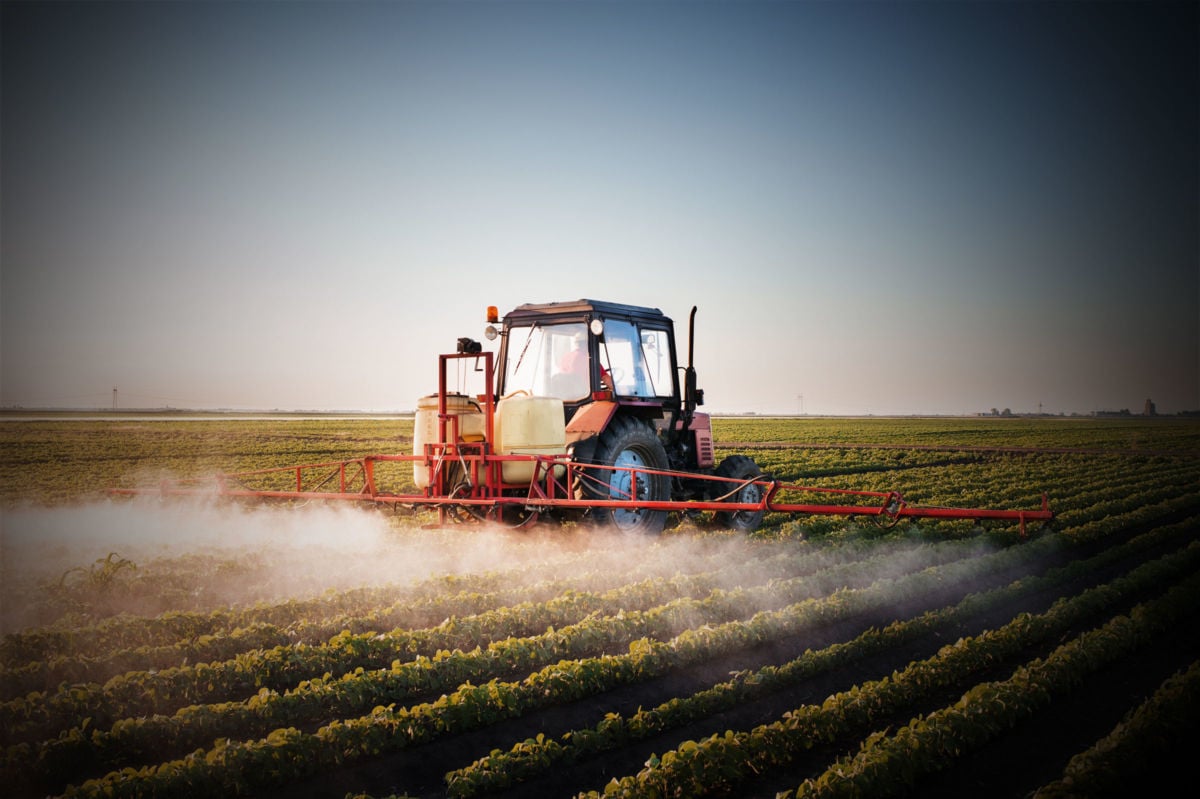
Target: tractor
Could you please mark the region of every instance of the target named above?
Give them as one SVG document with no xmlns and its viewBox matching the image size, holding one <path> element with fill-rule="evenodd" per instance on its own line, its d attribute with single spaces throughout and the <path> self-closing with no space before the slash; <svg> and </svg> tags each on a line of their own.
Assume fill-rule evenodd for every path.
<svg viewBox="0 0 1200 799">
<path fill-rule="evenodd" d="M 739 454 L 726 457 L 715 468 L 711 416 L 696 410 L 704 402 L 693 361 L 695 306 L 688 318 L 688 366 L 680 367 L 673 322 L 660 309 L 585 299 L 576 301 L 521 305 L 505 315 L 499 331 L 494 307 L 489 310 L 488 339 L 500 338 L 496 390 L 502 401 L 515 396 L 550 397 L 562 400 L 565 450 L 577 466 L 602 465 L 615 469 L 577 469 L 572 492 L 577 499 L 676 502 L 729 500 L 759 505 L 764 489 L 755 482 L 763 476 L 751 458 Z M 641 505 L 628 507 L 589 507 L 593 519 L 627 532 L 656 533 L 662 530 L 669 511 Z M 746 532 L 760 526 L 763 509 L 718 511 L 719 522 Z M 695 475 L 716 475 L 725 481 L 698 480 Z"/>
</svg>

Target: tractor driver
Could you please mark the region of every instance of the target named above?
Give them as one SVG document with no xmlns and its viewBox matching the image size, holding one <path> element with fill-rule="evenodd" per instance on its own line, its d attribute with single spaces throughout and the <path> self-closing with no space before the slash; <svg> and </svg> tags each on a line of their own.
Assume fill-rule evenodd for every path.
<svg viewBox="0 0 1200 799">
<path fill-rule="evenodd" d="M 550 393 L 567 401 L 577 400 L 589 394 L 589 356 L 586 344 L 586 333 L 578 331 L 571 338 L 571 347 L 562 353 L 557 364 L 558 369 L 552 380 Z"/>
<path fill-rule="evenodd" d="M 571 348 L 563 353 L 558 362 L 558 373 L 554 379 L 554 394 L 566 400 L 574 400 L 587 395 L 590 391 L 589 358 L 586 333 L 578 332 L 573 335 Z M 611 389 L 611 380 L 608 370 L 602 364 L 600 370 L 601 387 L 607 390 Z"/>
<path fill-rule="evenodd" d="M 588 364 L 588 354 L 585 346 L 586 342 L 586 335 L 580 331 L 572 336 L 572 348 L 564 352 L 559 362 L 559 372 L 575 375 L 586 375 Z"/>
</svg>

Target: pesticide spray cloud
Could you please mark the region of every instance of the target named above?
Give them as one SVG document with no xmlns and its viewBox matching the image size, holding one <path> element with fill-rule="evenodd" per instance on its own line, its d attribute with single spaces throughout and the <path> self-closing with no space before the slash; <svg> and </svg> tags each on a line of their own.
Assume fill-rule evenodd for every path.
<svg viewBox="0 0 1200 799">
<path fill-rule="evenodd" d="M 139 591 L 154 592 L 156 578 L 160 594 L 194 581 L 196 601 L 185 610 L 273 600 L 285 596 L 305 596 L 338 586 L 355 574 L 354 565 L 374 563 L 388 529 L 381 517 L 350 508 L 320 507 L 290 513 L 281 508 L 252 508 L 206 501 L 164 503 L 141 500 L 105 502 L 70 507 L 5 509 L 0 527 L 0 597 L 6 630 L 20 622 L 25 604 L 37 600 L 42 593 L 90 582 L 100 588 L 114 588 L 99 582 L 115 575 L 114 564 L 127 566 L 120 575 L 123 581 L 140 580 Z M 370 582 L 354 575 L 355 584 Z M 159 610 L 151 603 L 148 612 Z"/>
<path fill-rule="evenodd" d="M 90 615 L 125 612 L 151 616 L 169 609 L 207 611 L 223 607 L 308 598 L 330 591 L 382 585 L 395 587 L 397 599 L 415 582 L 450 575 L 486 572 L 511 572 L 517 585 L 530 565 L 537 564 L 537 580 L 608 569 L 617 574 L 645 558 L 650 542 L 583 529 L 517 532 L 500 528 L 470 525 L 431 530 L 375 509 L 334 503 L 287 506 L 229 504 L 214 498 L 164 502 L 150 498 L 101 502 L 70 507 L 9 509 L 0 520 L 0 628 L 5 631 L 53 621 L 55 613 L 80 612 Z M 677 545 L 655 555 L 663 574 L 688 570 L 689 554 Z M 73 604 L 59 601 L 51 611 L 44 607 L 47 594 L 60 601 L 65 593 L 79 600 L 84 588 L 97 589 Z"/>
<path fill-rule="evenodd" d="M 756 541 L 741 535 L 674 533 L 660 537 L 631 536 L 581 525 L 517 531 L 477 524 L 427 530 L 411 519 L 356 505 L 314 503 L 304 506 L 244 505 L 203 498 L 191 501 L 140 499 L 65 507 L 8 509 L 0 519 L 0 632 L 46 624 L 73 612 L 93 621 L 119 612 L 153 616 L 171 609 L 204 612 L 227 607 L 314 597 L 329 591 L 385 586 L 393 601 L 401 601 L 418 583 L 454 575 L 487 573 L 502 575 L 499 584 L 520 594 L 522 587 L 545 580 L 570 581 L 576 590 L 598 590 L 647 578 L 729 572 L 717 585 L 729 589 L 762 581 L 730 566 L 755 562 L 766 550 L 795 552 L 799 540 Z M 899 551 L 884 559 L 874 550 L 881 578 L 915 569 L 921 553 Z M 843 559 L 829 555 L 829 566 Z"/>
</svg>

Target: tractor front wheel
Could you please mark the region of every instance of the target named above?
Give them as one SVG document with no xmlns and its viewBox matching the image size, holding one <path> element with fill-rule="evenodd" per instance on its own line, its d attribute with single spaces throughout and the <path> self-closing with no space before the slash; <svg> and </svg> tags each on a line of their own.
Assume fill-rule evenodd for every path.
<svg viewBox="0 0 1200 799">
<path fill-rule="evenodd" d="M 624 501 L 635 499 L 642 501 L 666 501 L 670 499 L 670 477 L 662 474 L 652 474 L 642 470 L 667 470 L 669 465 L 664 446 L 651 426 L 634 418 L 618 417 L 613 419 L 599 439 L 594 456 L 594 463 L 617 468 L 593 470 L 594 479 L 588 480 L 590 496 L 594 499 Z M 594 515 L 599 523 L 611 525 L 624 532 L 653 535 L 661 532 L 666 522 L 667 511 L 634 507 L 626 508 L 602 507 L 595 510 Z"/>
</svg>

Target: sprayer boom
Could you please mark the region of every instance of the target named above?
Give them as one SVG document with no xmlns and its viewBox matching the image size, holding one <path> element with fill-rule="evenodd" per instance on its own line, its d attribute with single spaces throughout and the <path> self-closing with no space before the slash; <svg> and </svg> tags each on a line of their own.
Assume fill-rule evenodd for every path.
<svg viewBox="0 0 1200 799">
<path fill-rule="evenodd" d="M 704 403 L 694 364 L 695 306 L 689 315 L 687 366 L 678 366 L 673 321 L 657 309 L 591 300 L 521 305 L 505 316 L 500 331 L 495 307 L 488 308 L 487 339 L 501 339 L 497 355 L 470 338 L 458 338 L 457 352 L 440 355 L 436 393 L 417 400 L 412 454 L 376 454 L 353 459 L 166 482 L 149 489 L 113 489 L 116 494 L 204 495 L 234 498 L 347 500 L 437 511 L 440 522 L 480 520 L 515 525 L 531 524 L 542 516 L 595 521 L 629 532 L 658 533 L 669 514 L 713 514 L 720 523 L 746 532 L 757 528 L 767 513 L 863 516 L 888 526 L 904 518 L 993 519 L 1019 523 L 1023 535 L 1027 522 L 1053 519 L 1044 495 L 1039 509 L 1015 510 L 910 506 L 899 493 L 822 488 L 783 483 L 764 473 L 745 455 L 730 455 L 717 464 L 710 415 L 696 411 Z M 483 380 L 475 395 L 450 390 L 449 376 L 457 365 L 461 379 Z"/>
<path fill-rule="evenodd" d="M 345 461 L 327 462 L 163 482 L 153 488 L 111 488 L 111 494 L 294 500 L 352 501 L 438 511 L 442 521 L 478 520 L 525 526 L 543 515 L 563 511 L 586 512 L 600 509 L 661 511 L 688 514 L 772 513 L 864 517 L 889 527 L 904 519 L 920 518 L 1017 521 L 1024 536 L 1028 522 L 1050 522 L 1054 517 L 1044 493 L 1040 508 L 1016 510 L 909 505 L 899 493 L 804 486 L 767 478 L 744 480 L 630 466 L 582 465 L 562 456 L 493 455 L 454 448 L 441 451 L 428 460 L 420 456 L 376 454 Z M 534 476 L 517 492 L 512 485 L 490 491 L 485 479 L 480 485 L 438 496 L 435 492 L 399 493 L 378 490 L 375 477 L 378 467 L 393 464 L 406 464 L 437 473 L 451 464 L 481 476 L 510 464 L 524 464 Z M 698 480 L 710 484 L 712 500 L 648 500 L 638 495 L 637 484 L 659 478 L 674 480 Z M 569 486 L 597 479 L 611 485 L 611 475 L 630 487 L 627 494 L 603 499 L 580 498 Z M 755 501 L 739 501 L 750 490 L 760 498 Z M 800 502 L 795 500 L 810 497 L 825 501 Z"/>
</svg>

